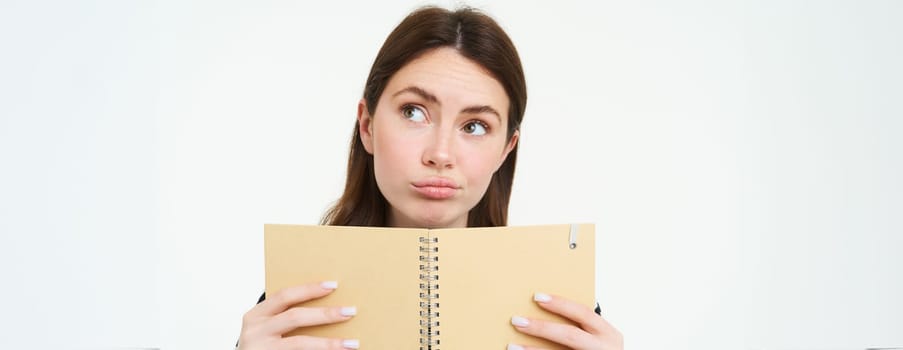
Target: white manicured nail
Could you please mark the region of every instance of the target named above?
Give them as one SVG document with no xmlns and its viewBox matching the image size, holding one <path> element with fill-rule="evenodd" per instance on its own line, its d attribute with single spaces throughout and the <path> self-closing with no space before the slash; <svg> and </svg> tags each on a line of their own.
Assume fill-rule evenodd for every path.
<svg viewBox="0 0 903 350">
<path fill-rule="evenodd" d="M 511 318 L 511 323 L 515 326 L 521 327 L 525 327 L 529 325 L 529 321 L 525 317 L 515 316 Z"/>
<path fill-rule="evenodd" d="M 336 281 L 325 281 L 321 283 L 321 287 L 325 289 L 336 289 L 338 286 L 338 282 Z"/>
<path fill-rule="evenodd" d="M 348 339 L 342 341 L 342 346 L 347 349 L 358 349 L 359 347 L 359 340 L 355 339 Z"/>
<path fill-rule="evenodd" d="M 551 296 L 547 294 L 537 292 L 537 293 L 534 294 L 534 301 L 539 302 L 547 302 L 551 300 Z"/>
<path fill-rule="evenodd" d="M 507 346 L 507 350 L 524 350 L 524 348 L 522 346 L 514 344 L 508 344 Z"/>
<path fill-rule="evenodd" d="M 350 307 L 342 307 L 340 311 L 341 315 L 344 316 L 352 316 L 356 315 L 356 307 L 352 306 Z"/>
</svg>

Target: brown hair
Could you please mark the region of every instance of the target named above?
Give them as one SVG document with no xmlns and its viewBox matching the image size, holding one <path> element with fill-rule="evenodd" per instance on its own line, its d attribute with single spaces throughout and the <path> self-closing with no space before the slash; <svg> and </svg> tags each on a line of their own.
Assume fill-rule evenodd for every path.
<svg viewBox="0 0 903 350">
<path fill-rule="evenodd" d="M 368 112 L 373 116 L 379 99 L 391 77 L 406 64 L 426 52 L 441 47 L 452 47 L 463 56 L 475 62 L 491 73 L 503 86 L 509 98 L 509 108 L 507 128 L 507 138 L 509 142 L 522 121 L 527 99 L 525 79 L 518 54 L 509 37 L 492 18 L 472 8 L 464 8 L 452 11 L 434 7 L 425 7 L 411 13 L 390 33 L 376 57 L 367 80 L 363 95 Z M 352 226 L 387 226 L 388 203 L 377 187 L 373 164 L 373 156 L 366 151 L 360 138 L 358 122 L 356 123 L 351 141 L 345 190 L 338 202 L 327 211 L 321 220 L 321 224 Z M 468 214 L 468 227 L 503 226 L 507 224 L 507 213 L 516 162 L 517 148 L 516 144 L 499 169 L 493 175 L 486 193 Z"/>
</svg>

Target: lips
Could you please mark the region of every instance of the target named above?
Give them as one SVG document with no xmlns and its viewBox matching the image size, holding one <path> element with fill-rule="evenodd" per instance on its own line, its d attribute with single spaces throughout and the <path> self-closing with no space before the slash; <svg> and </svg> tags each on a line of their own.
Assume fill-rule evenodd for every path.
<svg viewBox="0 0 903 350">
<path fill-rule="evenodd" d="M 424 197 L 430 199 L 446 199 L 454 196 L 460 188 L 455 181 L 447 178 L 435 177 L 431 177 L 425 179 L 419 180 L 412 183 L 412 186 L 415 191 Z"/>
</svg>

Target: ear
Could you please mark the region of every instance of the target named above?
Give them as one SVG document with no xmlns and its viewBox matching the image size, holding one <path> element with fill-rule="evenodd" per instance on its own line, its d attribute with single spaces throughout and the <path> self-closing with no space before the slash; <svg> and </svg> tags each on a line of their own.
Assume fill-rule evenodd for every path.
<svg viewBox="0 0 903 350">
<path fill-rule="evenodd" d="M 372 155 L 373 153 L 373 144 L 372 121 L 372 117 L 369 113 L 367 108 L 366 101 L 362 98 L 359 102 L 357 115 L 358 131 L 363 146 L 368 153 Z"/>
<path fill-rule="evenodd" d="M 500 168 L 501 166 L 507 158 L 508 154 L 514 149 L 517 144 L 519 137 L 519 130 L 515 130 L 511 138 L 505 148 L 499 161 L 498 165 L 496 169 Z"/>
</svg>

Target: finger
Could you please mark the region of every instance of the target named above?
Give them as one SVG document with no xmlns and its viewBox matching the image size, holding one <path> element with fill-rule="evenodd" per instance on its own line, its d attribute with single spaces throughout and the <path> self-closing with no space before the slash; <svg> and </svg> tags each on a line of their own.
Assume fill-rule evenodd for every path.
<svg viewBox="0 0 903 350">
<path fill-rule="evenodd" d="M 280 343 L 281 349 L 328 350 L 359 349 L 359 341 L 356 339 L 347 339 L 325 338 L 306 336 L 294 336 L 283 338 Z"/>
<path fill-rule="evenodd" d="M 544 348 L 542 348 L 529 346 L 517 344 L 509 343 L 506 349 L 507 350 L 548 350 Z"/>
<path fill-rule="evenodd" d="M 613 329 L 611 325 L 601 317 L 595 313 L 593 309 L 585 305 L 557 296 L 540 293 L 535 293 L 534 298 L 538 305 L 544 309 L 562 316 L 571 320 L 579 324 L 583 329 L 592 334 L 602 334 Z"/>
<path fill-rule="evenodd" d="M 295 307 L 287 310 L 275 316 L 266 322 L 262 330 L 268 334 L 275 334 L 282 335 L 290 331 L 300 327 L 304 327 L 341 322 L 351 319 L 356 313 L 356 307 Z"/>
<path fill-rule="evenodd" d="M 514 316 L 511 321 L 517 330 L 523 333 L 546 339 L 570 348 L 581 349 L 591 348 L 595 344 L 596 340 L 592 335 L 581 329 L 572 325 L 567 325 L 535 319 L 530 319 L 518 316 Z"/>
<path fill-rule="evenodd" d="M 280 313 L 292 306 L 299 303 L 313 299 L 319 298 L 329 294 L 337 288 L 337 282 L 333 281 L 325 281 L 323 282 L 313 283 L 285 288 L 279 291 L 262 302 L 250 310 L 245 317 L 273 316 Z"/>
</svg>

